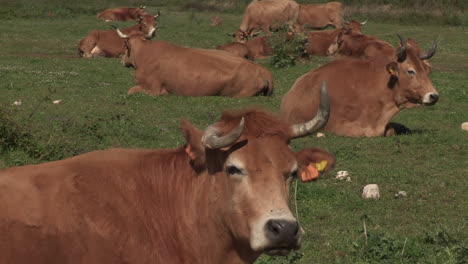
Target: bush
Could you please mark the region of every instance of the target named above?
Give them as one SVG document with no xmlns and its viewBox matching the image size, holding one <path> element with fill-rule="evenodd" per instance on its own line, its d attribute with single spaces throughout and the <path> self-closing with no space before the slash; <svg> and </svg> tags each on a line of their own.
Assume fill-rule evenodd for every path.
<svg viewBox="0 0 468 264">
<path fill-rule="evenodd" d="M 278 68 L 289 67 L 295 65 L 297 59 L 303 56 L 304 52 L 305 44 L 307 40 L 306 35 L 293 34 L 289 32 L 286 26 L 281 28 L 274 34 L 269 39 L 269 44 L 273 50 L 273 54 L 271 58 L 270 63 L 273 67 Z"/>
</svg>

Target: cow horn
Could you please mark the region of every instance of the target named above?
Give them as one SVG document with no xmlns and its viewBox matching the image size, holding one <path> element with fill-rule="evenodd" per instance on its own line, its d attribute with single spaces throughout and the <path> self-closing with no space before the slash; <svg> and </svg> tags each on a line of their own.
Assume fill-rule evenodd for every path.
<svg viewBox="0 0 468 264">
<path fill-rule="evenodd" d="M 159 17 L 160 15 L 160 11 L 159 9 L 157 15 L 154 16 L 155 19 Z"/>
<path fill-rule="evenodd" d="M 221 131 L 214 124 L 206 128 L 202 136 L 201 141 L 204 146 L 211 149 L 218 149 L 226 147 L 231 145 L 239 139 L 244 129 L 244 125 L 245 121 L 243 116 L 240 121 L 238 126 L 226 135 L 220 137 Z"/>
<path fill-rule="evenodd" d="M 431 48 L 427 54 L 422 56 L 420 56 L 421 61 L 422 60 L 426 60 L 429 59 L 435 55 L 437 48 L 437 42 L 438 41 L 434 40 Z"/>
<path fill-rule="evenodd" d="M 146 7 L 147 6 L 140 5 L 139 8 L 141 9 L 145 9 Z"/>
<path fill-rule="evenodd" d="M 235 37 L 235 34 L 233 33 L 226 33 L 227 35 L 231 37 Z"/>
<path fill-rule="evenodd" d="M 403 62 L 406 58 L 406 51 L 407 47 L 406 43 L 406 39 L 405 39 L 401 36 L 398 34 L 396 34 L 399 39 L 400 39 L 400 43 L 401 47 L 398 49 L 397 60 L 399 63 Z"/>
<path fill-rule="evenodd" d="M 123 33 L 117 28 L 115 26 L 116 31 L 119 36 L 119 37 L 124 38 L 129 38 L 129 36 Z"/>
<path fill-rule="evenodd" d="M 301 137 L 313 133 L 323 127 L 327 123 L 330 113 L 330 107 L 327 89 L 326 81 L 322 81 L 322 86 L 320 92 L 320 103 L 319 108 L 315 117 L 311 120 L 304 123 L 298 124 L 292 126 L 292 138 Z"/>
<path fill-rule="evenodd" d="M 359 24 L 364 25 L 367 23 L 368 19 L 367 19 Z"/>
</svg>

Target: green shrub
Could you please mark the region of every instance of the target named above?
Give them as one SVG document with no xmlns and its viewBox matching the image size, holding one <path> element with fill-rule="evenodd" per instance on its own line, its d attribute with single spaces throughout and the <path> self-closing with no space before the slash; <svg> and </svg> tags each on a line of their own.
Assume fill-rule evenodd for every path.
<svg viewBox="0 0 468 264">
<path fill-rule="evenodd" d="M 303 56 L 304 52 L 305 44 L 307 39 L 304 35 L 294 34 L 290 34 L 286 26 L 281 28 L 274 34 L 269 38 L 268 42 L 273 51 L 273 54 L 271 58 L 270 63 L 273 67 L 278 68 L 290 67 L 295 65 L 297 59 Z"/>
</svg>

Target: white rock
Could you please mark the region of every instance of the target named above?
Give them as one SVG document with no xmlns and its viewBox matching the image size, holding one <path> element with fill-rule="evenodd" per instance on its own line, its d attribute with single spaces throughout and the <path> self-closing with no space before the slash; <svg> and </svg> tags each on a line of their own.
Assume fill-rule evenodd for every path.
<svg viewBox="0 0 468 264">
<path fill-rule="evenodd" d="M 463 124 L 462 122 L 461 128 L 466 131 L 468 131 L 468 122 L 464 122 Z"/>
<path fill-rule="evenodd" d="M 371 199 L 369 198 L 375 199 L 379 199 L 380 197 L 380 193 L 379 188 L 377 184 L 367 184 L 363 189 L 362 197 L 366 199 Z"/>
<path fill-rule="evenodd" d="M 400 191 L 396 194 L 395 195 L 396 198 L 401 197 L 406 197 L 407 196 L 407 192 L 403 191 Z"/>
<path fill-rule="evenodd" d="M 322 137 L 325 137 L 325 134 L 319 132 L 319 134 L 318 132 L 316 136 L 319 138 Z"/>
<path fill-rule="evenodd" d="M 59 100 L 55 100 L 54 99 L 53 104 L 59 104 L 64 100 L 60 99 Z"/>
<path fill-rule="evenodd" d="M 22 105 L 22 104 L 21 100 L 16 100 L 18 101 L 15 101 L 12 105 L 18 106 Z"/>
<path fill-rule="evenodd" d="M 338 171 L 336 177 L 334 178 L 341 180 L 347 179 L 346 180 L 350 181 L 349 172 L 347 171 Z M 349 177 L 349 180 L 348 179 Z"/>
</svg>

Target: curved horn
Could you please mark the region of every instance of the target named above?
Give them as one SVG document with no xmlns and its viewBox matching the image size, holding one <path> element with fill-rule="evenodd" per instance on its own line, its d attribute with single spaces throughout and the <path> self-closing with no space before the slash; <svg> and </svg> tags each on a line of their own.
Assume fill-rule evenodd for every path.
<svg viewBox="0 0 468 264">
<path fill-rule="evenodd" d="M 231 37 L 235 37 L 235 34 L 233 33 L 226 33 L 227 35 Z"/>
<path fill-rule="evenodd" d="M 212 125 L 206 128 L 202 136 L 201 141 L 204 146 L 211 149 L 217 149 L 229 146 L 236 142 L 240 137 L 244 129 L 244 125 L 245 121 L 243 116 L 240 121 L 238 126 L 226 135 L 222 136 L 218 136 L 221 132 L 216 126 Z"/>
<path fill-rule="evenodd" d="M 146 7 L 147 6 L 140 5 L 139 8 L 141 9 L 145 9 Z"/>
<path fill-rule="evenodd" d="M 420 58 L 421 60 L 425 60 L 429 59 L 435 55 L 437 48 L 437 42 L 438 41 L 434 40 L 431 48 L 427 54 L 425 55 L 420 56 Z"/>
<path fill-rule="evenodd" d="M 320 103 L 318 111 L 315 117 L 311 120 L 304 123 L 298 124 L 292 126 L 292 138 L 301 137 L 313 133 L 318 130 L 322 128 L 327 122 L 330 114 L 330 107 L 328 95 L 326 82 L 323 80 L 322 85 L 320 92 Z"/>
<path fill-rule="evenodd" d="M 406 39 L 405 39 L 401 36 L 398 34 L 396 34 L 399 39 L 400 39 L 400 43 L 401 47 L 398 49 L 397 60 L 399 63 L 403 62 L 406 58 L 406 51 L 407 47 L 406 43 Z"/>
<path fill-rule="evenodd" d="M 367 19 L 359 24 L 364 25 L 367 23 L 368 19 Z"/>
<path fill-rule="evenodd" d="M 155 19 L 159 17 L 160 15 L 160 11 L 159 9 L 157 15 L 154 16 Z"/>
<path fill-rule="evenodd" d="M 123 33 L 117 28 L 115 26 L 116 31 L 119 36 L 119 37 L 124 38 L 129 38 L 129 36 Z"/>
</svg>

